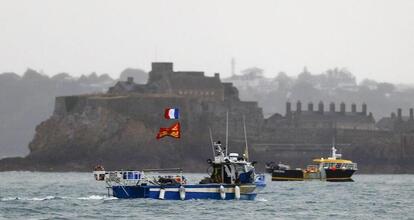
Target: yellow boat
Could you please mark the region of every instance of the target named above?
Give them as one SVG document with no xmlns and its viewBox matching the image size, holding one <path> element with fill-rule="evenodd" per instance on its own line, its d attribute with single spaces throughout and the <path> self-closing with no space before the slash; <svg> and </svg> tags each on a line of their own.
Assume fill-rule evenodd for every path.
<svg viewBox="0 0 414 220">
<path fill-rule="evenodd" d="M 351 177 L 357 170 L 357 163 L 355 163 L 350 160 L 341 159 L 342 155 L 336 153 L 336 149 L 333 145 L 332 150 L 332 156 L 327 158 L 313 159 L 314 165 L 308 165 L 306 169 L 291 169 L 289 165 L 279 164 L 271 169 L 272 173 L 272 181 L 292 181 L 315 180 L 338 181 L 353 181 Z"/>
</svg>

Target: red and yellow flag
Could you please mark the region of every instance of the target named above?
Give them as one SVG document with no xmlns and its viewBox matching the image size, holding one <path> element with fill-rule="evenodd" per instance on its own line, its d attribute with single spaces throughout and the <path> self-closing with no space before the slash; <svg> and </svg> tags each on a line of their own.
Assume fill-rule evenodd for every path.
<svg viewBox="0 0 414 220">
<path fill-rule="evenodd" d="M 158 133 L 156 137 L 158 139 L 162 138 L 166 136 L 169 136 L 175 138 L 180 138 L 180 123 L 178 122 L 174 124 L 171 127 L 167 128 L 160 128 Z"/>
</svg>

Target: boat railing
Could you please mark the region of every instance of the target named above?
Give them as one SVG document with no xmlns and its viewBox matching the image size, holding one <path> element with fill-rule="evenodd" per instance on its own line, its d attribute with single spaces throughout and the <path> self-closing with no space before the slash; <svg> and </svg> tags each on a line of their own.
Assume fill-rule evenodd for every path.
<svg viewBox="0 0 414 220">
<path fill-rule="evenodd" d="M 162 168 L 160 169 L 144 169 L 141 171 L 146 172 L 183 172 L 183 169 L 181 168 Z"/>
<path fill-rule="evenodd" d="M 145 169 L 141 171 L 134 170 L 122 171 L 124 170 L 118 171 L 107 171 L 103 170 L 95 171 L 93 173 L 97 181 L 104 181 L 110 186 L 114 184 L 119 185 L 136 185 L 140 183 L 148 183 L 154 185 L 161 185 L 164 183 L 161 181 L 168 182 L 168 181 L 180 184 L 185 184 L 186 180 L 182 172 L 182 168 L 169 168 L 165 169 Z M 168 175 L 156 175 L 155 173 L 170 173 L 174 171 L 178 173 L 174 174 Z M 148 176 L 148 173 L 154 173 L 154 174 Z"/>
<path fill-rule="evenodd" d="M 357 164 L 355 163 L 324 163 L 323 166 L 324 169 L 336 168 L 337 169 L 348 169 L 357 170 Z"/>
</svg>

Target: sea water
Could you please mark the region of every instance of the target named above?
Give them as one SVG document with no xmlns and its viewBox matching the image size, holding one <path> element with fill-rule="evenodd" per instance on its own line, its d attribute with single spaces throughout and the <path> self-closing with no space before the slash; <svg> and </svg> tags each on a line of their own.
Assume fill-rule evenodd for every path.
<svg viewBox="0 0 414 220">
<path fill-rule="evenodd" d="M 91 173 L 54 173 L 32 172 L 0 172 L 0 219 L 193 219 L 255 219 L 380 219 L 414 219 L 414 175 L 354 175 L 355 182 L 338 183 L 319 181 L 291 182 L 271 182 L 267 175 L 267 187 L 259 193 L 255 201 L 227 201 L 205 200 L 167 201 L 148 199 L 118 199 L 107 195 L 105 183 L 95 181 Z M 195 183 L 203 174 L 186 174 L 185 176 Z"/>
</svg>

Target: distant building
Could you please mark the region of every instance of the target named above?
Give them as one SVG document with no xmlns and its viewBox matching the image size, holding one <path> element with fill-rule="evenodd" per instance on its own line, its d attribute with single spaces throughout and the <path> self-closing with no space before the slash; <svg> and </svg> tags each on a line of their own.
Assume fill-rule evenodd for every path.
<svg viewBox="0 0 414 220">
<path fill-rule="evenodd" d="M 315 108 L 312 102 L 308 103 L 307 111 L 302 109 L 302 104 L 299 100 L 296 104 L 296 111 L 292 110 L 290 101 L 286 103 L 286 112 L 285 116 L 278 114 L 271 116 L 267 121 L 267 123 L 274 124 L 279 127 L 290 128 L 302 128 L 319 129 L 330 128 L 345 129 L 368 130 L 375 130 L 376 128 L 375 121 L 371 113 L 367 114 L 367 105 L 362 103 L 361 111 L 358 113 L 356 104 L 351 104 L 351 111 L 346 111 L 346 107 L 345 103 L 341 103 L 340 106 L 339 111 L 336 111 L 335 103 L 330 103 L 328 111 L 325 111 L 324 104 L 323 102 L 319 102 L 317 108 Z"/>
<path fill-rule="evenodd" d="M 133 78 L 129 77 L 127 81 L 120 81 L 108 90 L 108 94 L 129 94 L 133 93 L 142 94 L 160 94 L 174 96 L 179 96 L 209 100 L 223 101 L 228 99 L 239 100 L 238 95 L 238 90 L 234 87 L 232 83 L 222 83 L 217 72 L 213 77 L 204 76 L 204 72 L 190 71 L 173 71 L 173 63 L 156 63 L 152 63 L 152 69 L 149 73 L 148 84 L 138 84 L 134 83 Z"/>
<path fill-rule="evenodd" d="M 409 109 L 409 116 L 403 116 L 401 107 L 397 109 L 397 114 L 393 113 L 391 113 L 390 117 L 384 117 L 378 121 L 377 126 L 379 129 L 384 130 L 402 132 L 414 132 L 414 109 L 412 108 Z"/>
</svg>

